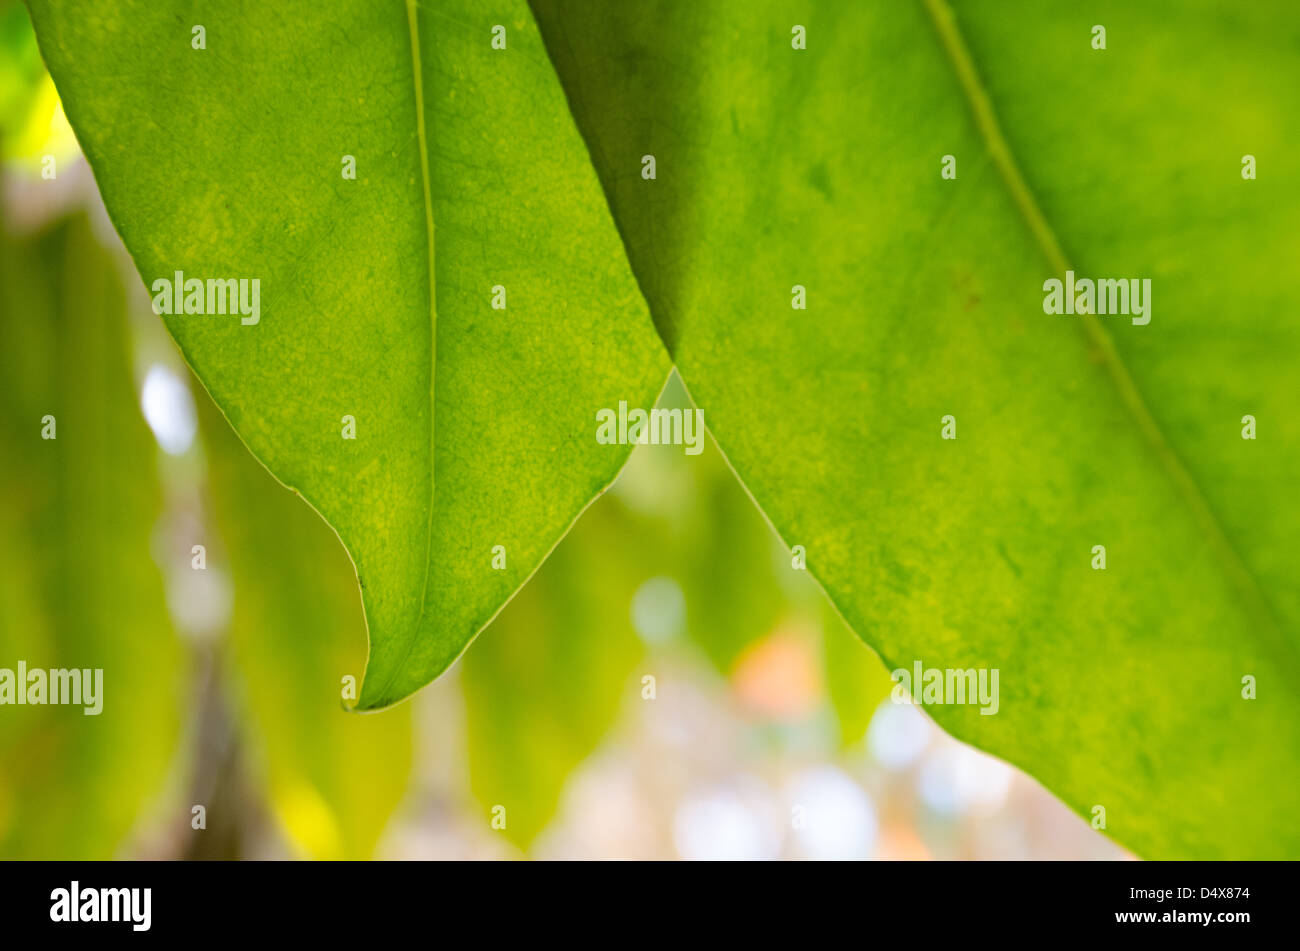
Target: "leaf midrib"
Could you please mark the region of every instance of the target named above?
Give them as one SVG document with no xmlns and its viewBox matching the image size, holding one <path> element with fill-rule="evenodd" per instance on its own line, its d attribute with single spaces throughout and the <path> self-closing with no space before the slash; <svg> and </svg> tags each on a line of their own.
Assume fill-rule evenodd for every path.
<svg viewBox="0 0 1300 951">
<path fill-rule="evenodd" d="M 1286 638 L 1253 573 L 1238 552 L 1201 489 L 1163 433 L 1116 348 L 1110 332 L 1097 319 L 1081 319 L 1084 332 L 1119 393 L 1119 397 L 1214 548 L 1224 568 L 1270 647 L 1292 668 L 1300 665 L 1294 646 Z M 1055 273 L 1062 274 L 1071 268 L 1061 245 L 1024 178 L 1003 135 L 990 98 L 983 86 L 948 0 L 921 0 L 936 30 L 947 59 L 971 108 L 977 131 L 1036 244 Z"/>
<path fill-rule="evenodd" d="M 381 704 L 399 675 L 405 668 L 419 636 L 427 608 L 428 587 L 431 567 L 434 509 L 436 448 L 434 439 L 435 417 L 437 321 L 434 224 L 423 89 L 423 72 L 421 59 L 416 0 L 405 0 L 411 50 L 418 153 L 420 162 L 426 233 L 430 331 L 429 350 L 430 368 L 428 417 L 430 478 L 426 538 L 420 605 L 415 624 L 408 633 L 406 646 L 400 662 L 396 664 L 376 696 Z"/>
</svg>

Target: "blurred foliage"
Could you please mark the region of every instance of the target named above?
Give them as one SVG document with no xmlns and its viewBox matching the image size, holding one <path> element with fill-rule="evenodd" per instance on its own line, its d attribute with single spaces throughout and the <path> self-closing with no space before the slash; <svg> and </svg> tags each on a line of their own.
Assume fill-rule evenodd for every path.
<svg viewBox="0 0 1300 951">
<path fill-rule="evenodd" d="M 264 782 L 270 806 L 292 842 L 306 856 L 325 859 L 370 857 L 386 824 L 406 790 L 412 767 L 411 704 L 400 705 L 382 715 L 359 716 L 344 709 L 341 681 L 348 675 L 358 685 L 365 658 L 365 626 L 352 565 L 334 532 L 298 495 L 280 485 L 248 452 L 198 384 L 194 385 L 207 457 L 212 515 L 223 561 L 233 582 L 233 610 L 229 628 L 236 683 L 236 708 L 243 713 L 243 732 Z"/>
<path fill-rule="evenodd" d="M 16 0 L 0 0 L 0 159 L 34 160 L 48 154 L 60 161 L 76 153 L 75 139 L 63 113 L 55 86 L 45 70 L 25 6 Z M 33 162 L 28 167 L 33 174 L 39 174 L 39 166 Z"/>
<path fill-rule="evenodd" d="M 567 776 L 597 745 L 614 720 L 643 650 L 630 621 L 628 606 L 644 575 L 638 558 L 625 548 L 634 538 L 637 553 L 655 542 L 637 533 L 639 527 L 629 514 L 601 500 L 588 510 L 530 581 L 468 650 L 463 662 L 471 788 L 490 819 L 494 806 L 505 806 L 505 835 L 521 847 L 527 847 L 553 815 Z"/>
<path fill-rule="evenodd" d="M 883 662 L 847 625 L 829 603 L 823 600 L 821 606 L 824 660 L 829 698 L 836 712 L 841 746 L 849 747 L 862 741 L 879 703 L 888 696 L 894 685 Z"/>
<path fill-rule="evenodd" d="M 23 3 L 13 0 L 0 0 L 0 142 L 12 139 L 24 124 L 34 105 L 33 96 L 38 86 L 47 78 Z"/>
<path fill-rule="evenodd" d="M 0 709 L 0 856 L 35 858 L 110 858 L 163 788 L 180 731 L 185 669 L 182 648 L 167 617 L 161 574 L 151 555 L 151 541 L 161 506 L 154 441 L 138 411 L 132 379 L 124 294 L 113 260 L 100 246 L 84 216 L 76 216 L 27 239 L 0 234 L 0 508 L 0 667 L 103 668 L 103 713 L 87 717 L 78 706 L 6 706 Z M 56 439 L 42 440 L 43 416 L 55 416 Z"/>
</svg>

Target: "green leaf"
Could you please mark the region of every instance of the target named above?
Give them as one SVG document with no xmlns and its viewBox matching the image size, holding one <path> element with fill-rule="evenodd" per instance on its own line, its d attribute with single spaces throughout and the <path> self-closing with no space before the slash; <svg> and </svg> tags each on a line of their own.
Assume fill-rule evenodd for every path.
<svg viewBox="0 0 1300 951">
<path fill-rule="evenodd" d="M 524 0 L 497 3 L 491 11 L 469 1 L 221 4 L 182 16 L 148 0 L 112 4 L 33 0 L 31 8 L 41 48 L 116 226 L 147 283 L 173 277 L 260 280 L 260 320 L 245 326 L 241 316 L 173 315 L 164 319 L 192 369 L 250 450 L 279 480 L 301 494 L 337 531 L 357 567 L 371 647 L 358 708 L 374 709 L 399 701 L 440 674 L 528 577 L 593 496 L 610 483 L 627 456 L 627 447 L 599 445 L 594 438 L 597 408 L 651 404 L 668 368 L 565 101 Z M 496 25 L 506 27 L 507 49 L 491 46 Z M 505 286 L 505 311 L 491 307 L 495 286 Z M 344 415 L 354 417 L 356 439 L 342 439 Z M 356 158 L 356 180 L 343 178 L 345 155 Z M 505 548 L 506 568 L 492 568 L 496 545 Z"/>
<path fill-rule="evenodd" d="M 114 857 L 131 831 L 147 820 L 162 795 L 180 732 L 184 653 L 166 613 L 162 579 L 150 547 L 162 504 L 157 475 L 157 448 L 140 414 L 132 381 L 124 288 L 86 218 L 65 219 L 30 239 L 0 234 L 0 464 L 0 668 L 102 670 L 98 715 L 86 715 L 86 704 L 3 705 L 0 715 L 0 856 L 35 859 L 104 859 Z"/>
<path fill-rule="evenodd" d="M 1102 1 L 1081 12 L 1035 3 L 963 6 L 955 24 L 944 3 L 749 3 L 732 11 L 696 3 L 592 4 L 535 0 L 534 8 L 662 335 L 722 449 L 787 542 L 806 546 L 810 568 L 850 624 L 892 667 L 999 668 L 1000 712 L 988 717 L 969 704 L 927 708 L 947 730 L 1029 770 L 1083 815 L 1105 806 L 1108 834 L 1149 857 L 1300 856 L 1300 831 L 1280 790 L 1300 782 L 1300 701 L 1298 511 L 1293 479 L 1300 470 L 1300 325 L 1288 317 L 1299 240 L 1291 219 L 1300 198 L 1300 155 L 1285 135 L 1300 104 L 1296 11 L 1216 1 L 1161 7 Z M 1068 259 L 1081 277 L 1151 278 L 1152 322 L 1045 315 L 1043 281 L 1064 276 Z M 1108 26 L 1109 49 L 1092 50 L 1091 25 Z M 1245 153 L 1258 155 L 1259 180 L 1240 177 Z M 1107 546 L 1107 570 L 1091 570 L 1093 545 Z M 956 180 L 940 178 L 942 155 L 958 159 Z M 1245 414 L 1258 419 L 1259 439 L 1240 438 Z M 955 416 L 958 439 L 941 440 L 941 417 Z M 656 156 L 656 180 L 637 174 L 645 154 Z M 792 25 L 807 27 L 807 49 L 792 49 Z M 792 310 L 792 286 L 807 288 L 807 310 Z M 1245 676 L 1257 678 L 1258 700 L 1243 699 Z"/>
<path fill-rule="evenodd" d="M 233 587 L 233 608 L 229 629 L 244 731 L 263 779 L 271 807 L 289 838 L 302 853 L 316 859 L 362 859 L 371 857 L 383 831 L 408 788 L 412 763 L 411 707 L 407 704 L 376 717 L 348 716 L 341 703 L 343 677 L 358 678 L 365 650 L 356 633 L 364 627 L 348 556 L 328 526 L 274 479 L 246 450 L 205 395 L 199 394 L 199 420 L 207 458 L 212 515 L 218 541 L 209 565 L 227 570 Z"/>
</svg>

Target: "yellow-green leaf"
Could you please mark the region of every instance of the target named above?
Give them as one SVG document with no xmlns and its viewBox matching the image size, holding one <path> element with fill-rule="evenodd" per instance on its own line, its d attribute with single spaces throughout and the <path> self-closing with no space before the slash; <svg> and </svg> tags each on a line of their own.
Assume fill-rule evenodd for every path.
<svg viewBox="0 0 1300 951">
<path fill-rule="evenodd" d="M 440 674 L 528 577 L 593 496 L 614 479 L 628 447 L 596 443 L 595 412 L 605 406 L 650 406 L 668 366 L 621 248 L 600 188 L 525 2 L 336 2 L 218 3 L 170 7 L 146 0 L 113 3 L 33 1 L 30 6 L 42 50 L 112 218 L 160 308 L 184 280 L 247 280 L 238 315 L 172 314 L 163 318 L 190 366 L 253 454 L 321 513 L 343 540 L 357 569 L 371 647 L 358 707 L 371 710 L 399 701 Z"/>
</svg>

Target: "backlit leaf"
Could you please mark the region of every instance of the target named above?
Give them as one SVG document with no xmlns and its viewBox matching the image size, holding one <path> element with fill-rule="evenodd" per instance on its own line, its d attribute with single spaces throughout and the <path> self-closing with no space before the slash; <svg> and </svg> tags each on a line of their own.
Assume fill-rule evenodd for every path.
<svg viewBox="0 0 1300 951">
<path fill-rule="evenodd" d="M 854 629 L 893 667 L 1000 669 L 1000 711 L 988 717 L 971 704 L 926 708 L 949 731 L 1029 770 L 1084 816 L 1105 807 L 1108 834 L 1148 857 L 1296 857 L 1300 835 L 1283 789 L 1300 781 L 1300 564 L 1293 539 L 1300 526 L 1300 326 L 1291 316 L 1300 185 L 1293 121 L 1300 104 L 1299 7 L 1230 3 L 960 4 L 955 21 L 946 3 L 594 3 L 534 0 L 533 6 L 661 333 L 722 449 L 788 544 L 806 546 L 808 566 Z M 1043 283 L 1073 267 L 1080 277 L 1152 280 L 1152 321 L 1045 314 Z M 1092 48 L 1092 25 L 1108 26 L 1108 49 Z M 1258 156 L 1258 180 L 1241 177 L 1245 153 Z M 644 155 L 656 156 L 656 179 L 636 175 Z M 1258 439 L 1242 439 L 1243 415 L 1258 419 Z M 1094 545 L 1107 547 L 1107 569 L 1092 570 Z M 956 157 L 957 178 L 941 178 L 943 156 Z M 940 438 L 945 416 L 954 417 L 957 439 Z M 1256 678 L 1257 700 L 1243 697 L 1245 677 Z"/>
<path fill-rule="evenodd" d="M 595 442 L 595 411 L 622 401 L 648 407 L 668 369 L 563 96 L 524 0 L 495 3 L 306 2 L 192 4 L 186 14 L 151 0 L 115 3 L 33 1 L 31 8 L 41 48 L 115 224 L 147 284 L 175 278 L 260 280 L 257 309 L 247 284 L 246 315 L 176 314 L 163 318 L 190 366 L 253 454 L 315 507 L 336 530 L 357 566 L 371 648 L 358 707 L 371 710 L 399 701 L 441 673 L 529 576 L 591 498 L 614 478 L 628 449 Z M 505 28 L 505 49 L 492 47 L 494 25 Z M 498 545 L 506 567 L 492 568 Z M 356 179 L 343 177 L 354 158 Z"/>
</svg>

